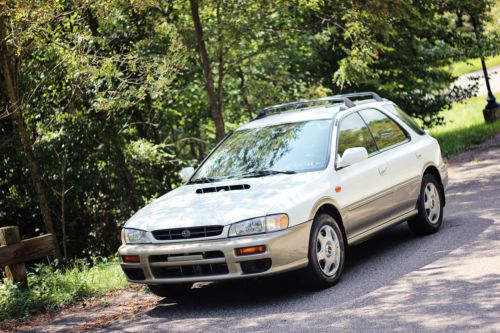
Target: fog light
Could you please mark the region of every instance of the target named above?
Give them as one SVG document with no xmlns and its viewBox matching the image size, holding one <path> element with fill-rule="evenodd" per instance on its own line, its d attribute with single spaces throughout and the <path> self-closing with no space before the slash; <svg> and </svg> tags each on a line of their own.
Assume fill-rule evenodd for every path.
<svg viewBox="0 0 500 333">
<path fill-rule="evenodd" d="M 240 263 L 241 268 L 244 274 L 253 274 L 262 273 L 270 269 L 272 264 L 272 262 L 270 258 L 265 258 L 267 259 L 262 259 L 246 261 Z"/>
<path fill-rule="evenodd" d="M 262 253 L 266 251 L 266 246 L 264 245 L 259 245 L 261 246 L 256 246 L 240 248 L 235 249 L 236 255 L 240 256 L 256 254 Z"/>
<path fill-rule="evenodd" d="M 140 261 L 140 257 L 137 255 L 122 255 L 121 257 L 124 263 L 139 263 Z"/>
</svg>

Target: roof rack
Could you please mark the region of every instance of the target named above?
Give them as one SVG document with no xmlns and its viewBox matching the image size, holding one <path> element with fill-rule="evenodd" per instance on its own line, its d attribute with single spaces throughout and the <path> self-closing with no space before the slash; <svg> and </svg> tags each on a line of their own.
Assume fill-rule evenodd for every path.
<svg viewBox="0 0 500 333">
<path fill-rule="evenodd" d="M 309 104 L 327 102 L 332 102 L 327 104 L 332 106 L 335 102 L 342 103 L 345 107 L 350 108 L 356 106 L 356 104 L 350 98 L 369 97 L 377 101 L 382 101 L 383 99 L 377 94 L 373 92 L 361 92 L 359 93 L 353 93 L 331 96 L 320 98 L 304 100 L 292 102 L 271 106 L 261 109 L 259 113 L 255 119 L 258 119 L 266 117 L 269 111 L 272 111 L 285 108 L 288 109 L 294 108 L 295 109 L 300 109 Z"/>
<path fill-rule="evenodd" d="M 372 99 L 373 99 L 378 102 L 383 101 L 383 100 L 377 93 L 373 92 L 360 92 L 358 93 L 350 93 L 346 94 L 336 95 L 333 97 L 343 97 L 351 99 L 352 98 L 365 97 L 369 97 Z"/>
</svg>

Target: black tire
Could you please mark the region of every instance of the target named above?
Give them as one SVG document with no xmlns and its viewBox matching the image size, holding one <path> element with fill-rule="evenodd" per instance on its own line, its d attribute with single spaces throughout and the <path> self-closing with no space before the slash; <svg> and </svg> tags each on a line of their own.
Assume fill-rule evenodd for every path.
<svg viewBox="0 0 500 333">
<path fill-rule="evenodd" d="M 182 296 L 188 293 L 191 289 L 193 283 L 184 283 L 180 284 L 172 284 L 152 285 L 148 285 L 149 290 L 154 294 L 161 297 L 175 297 Z"/>
<path fill-rule="evenodd" d="M 428 235 L 437 232 L 442 224 L 443 216 L 443 206 L 444 200 L 442 190 L 442 186 L 436 178 L 431 174 L 425 174 L 422 180 L 419 199 L 417 203 L 418 214 L 414 217 L 408 220 L 408 226 L 412 232 L 418 235 Z M 429 193 L 428 188 L 433 188 L 437 190 L 433 199 L 425 193 Z M 432 208 L 426 206 L 426 199 L 430 200 Z M 435 213 L 440 215 L 438 217 L 433 219 L 434 215 L 430 214 L 431 210 Z M 435 206 L 439 204 L 439 208 Z"/>
<path fill-rule="evenodd" d="M 298 276 L 300 284 L 305 287 L 311 289 L 322 289 L 330 287 L 337 283 L 341 276 L 343 271 L 345 261 L 346 245 L 342 232 L 337 222 L 332 216 L 324 213 L 317 215 L 312 224 L 309 242 L 308 256 L 309 262 L 307 267 L 298 272 Z M 335 232 L 338 242 L 339 258 L 340 259 L 335 272 L 330 276 L 324 273 L 321 261 L 317 261 L 317 253 L 320 246 L 322 245 L 318 244 L 318 235 L 324 226 L 329 226 Z M 329 257 L 333 256 L 335 249 L 331 249 Z"/>
</svg>

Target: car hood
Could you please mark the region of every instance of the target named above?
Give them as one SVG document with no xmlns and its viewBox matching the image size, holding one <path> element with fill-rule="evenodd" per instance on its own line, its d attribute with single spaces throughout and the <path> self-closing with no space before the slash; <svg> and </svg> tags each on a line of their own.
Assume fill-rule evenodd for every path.
<svg viewBox="0 0 500 333">
<path fill-rule="evenodd" d="M 170 192 L 155 200 L 140 210 L 126 222 L 125 227 L 150 231 L 162 229 L 180 228 L 215 225 L 226 225 L 243 220 L 275 213 L 281 213 L 285 211 L 272 211 L 281 209 L 290 201 L 290 197 L 297 197 L 307 186 L 314 179 L 319 176 L 320 172 L 310 172 L 290 175 L 275 175 L 257 178 L 249 178 L 206 184 L 200 184 L 184 185 Z M 250 185 L 248 189 L 233 190 L 205 193 L 197 193 L 196 190 L 204 188 L 227 186 L 232 185 Z M 305 221 L 296 221 L 300 223 Z"/>
</svg>

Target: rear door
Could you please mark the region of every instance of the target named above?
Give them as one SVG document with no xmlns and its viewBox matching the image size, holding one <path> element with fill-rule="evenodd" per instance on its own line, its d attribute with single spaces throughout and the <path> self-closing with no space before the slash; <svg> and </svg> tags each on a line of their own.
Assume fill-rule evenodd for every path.
<svg viewBox="0 0 500 333">
<path fill-rule="evenodd" d="M 346 220 L 346 231 L 350 238 L 361 235 L 376 226 L 380 222 L 387 219 L 387 208 L 392 198 L 392 190 L 388 165 L 382 154 L 379 154 L 374 140 L 364 121 L 358 113 L 354 112 L 344 117 L 341 121 L 338 128 L 337 154 L 340 158 L 347 148 L 362 147 L 367 149 L 370 157 L 366 160 L 337 170 L 341 188 L 341 192 L 337 200 L 343 209 Z"/>
<path fill-rule="evenodd" d="M 387 115 L 380 111 L 375 109 L 367 109 L 359 112 L 373 136 L 378 149 L 388 164 L 390 175 L 390 183 L 394 191 L 390 206 L 386 207 L 390 212 L 391 218 L 397 217 L 415 209 L 420 187 L 420 183 L 421 163 L 418 162 L 419 156 L 416 145 L 410 144 L 411 138 L 410 134 L 395 121 Z"/>
</svg>

